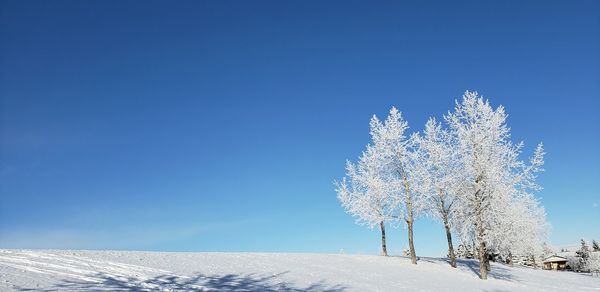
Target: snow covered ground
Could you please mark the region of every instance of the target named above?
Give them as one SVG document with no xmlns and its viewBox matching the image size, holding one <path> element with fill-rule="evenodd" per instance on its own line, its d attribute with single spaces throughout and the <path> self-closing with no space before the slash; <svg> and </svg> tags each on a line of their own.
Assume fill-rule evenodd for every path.
<svg viewBox="0 0 600 292">
<path fill-rule="evenodd" d="M 402 257 L 387 257 L 360 255 L 257 253 L 182 253 L 103 251 L 47 250 L 0 250 L 0 291 L 79 291 L 83 290 L 128 291 L 453 291 L 600 291 L 600 279 L 583 274 L 537 270 L 493 264 L 489 280 L 483 282 L 477 278 L 477 261 L 460 261 L 458 269 L 452 269 L 443 259 L 421 258 L 417 266 L 411 265 L 409 259 Z"/>
</svg>

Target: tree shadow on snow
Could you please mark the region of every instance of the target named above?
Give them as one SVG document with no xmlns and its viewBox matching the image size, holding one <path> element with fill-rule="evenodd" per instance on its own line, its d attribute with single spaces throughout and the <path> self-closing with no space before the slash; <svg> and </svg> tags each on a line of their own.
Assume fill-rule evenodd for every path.
<svg viewBox="0 0 600 292">
<path fill-rule="evenodd" d="M 518 281 L 518 279 L 512 274 L 510 269 L 506 267 L 501 264 L 495 263 L 491 263 L 491 270 L 488 274 L 488 278 L 492 278 L 501 280 L 514 281 Z M 479 277 L 479 261 L 474 259 L 456 259 L 457 269 L 463 271 L 472 272 L 475 276 Z M 451 262 L 449 258 L 439 258 L 421 257 L 417 257 L 418 262 L 424 262 L 436 264 L 443 262 L 448 264 L 448 268 L 451 268 L 450 265 Z M 410 258 L 405 256 L 394 256 L 399 258 L 403 258 L 410 261 Z"/>
<path fill-rule="evenodd" d="M 37 288 L 22 288 L 18 291 L 74 291 L 78 290 L 95 291 L 99 290 L 118 291 L 236 291 L 262 291 L 269 292 L 280 291 L 297 292 L 301 291 L 318 292 L 341 292 L 347 288 L 339 285 L 331 286 L 327 285 L 322 281 L 312 284 L 306 287 L 295 287 L 289 283 L 278 281 L 277 277 L 288 272 L 278 274 L 269 276 L 245 275 L 228 274 L 226 275 L 207 275 L 199 274 L 192 276 L 161 275 L 145 280 L 141 280 L 137 278 L 111 275 L 103 273 L 99 273 L 94 276 L 95 282 L 76 280 L 66 280 L 52 287 L 43 289 Z"/>
<path fill-rule="evenodd" d="M 511 275 L 511 270 L 501 264 L 495 263 L 491 263 L 491 270 L 488 274 L 489 278 L 512 281 L 518 281 L 512 273 Z M 472 259 L 456 259 L 457 269 L 464 271 L 471 272 L 479 278 L 479 261 Z M 449 268 L 451 262 L 449 258 L 438 258 L 420 257 L 418 261 L 420 262 L 437 263 L 443 262 L 447 263 Z"/>
<path fill-rule="evenodd" d="M 500 264 L 491 263 L 491 270 L 488 274 L 488 278 L 492 278 L 501 280 L 518 281 L 508 268 Z M 456 259 L 457 264 L 457 268 L 466 271 L 468 270 L 473 272 L 478 278 L 480 274 L 479 267 L 479 261 L 475 260 L 467 259 Z"/>
</svg>

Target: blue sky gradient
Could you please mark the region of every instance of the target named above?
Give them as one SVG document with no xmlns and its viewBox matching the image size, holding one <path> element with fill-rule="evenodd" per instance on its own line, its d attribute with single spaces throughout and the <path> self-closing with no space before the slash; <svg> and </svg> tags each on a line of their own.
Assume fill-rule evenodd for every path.
<svg viewBox="0 0 600 292">
<path fill-rule="evenodd" d="M 355 160 L 369 141 L 368 123 L 372 113 L 383 117 L 392 105 L 401 110 L 413 130 L 421 130 L 429 116 L 442 117 L 465 90 L 477 90 L 494 104 L 506 106 L 514 141 L 525 140 L 525 160 L 542 140 L 548 153 L 540 196 L 552 226 L 551 243 L 556 245 L 575 244 L 580 237 L 600 239 L 600 128 L 600 1 L 424 1 L 404 2 L 336 1 L 0 1 L 0 9 L 0 247 L 156 250 L 173 251 L 273 251 L 379 253 L 379 233 L 356 225 L 337 203 L 332 182 L 344 175 L 345 159 Z M 417 254 L 438 256 L 446 254 L 444 227 L 422 218 L 414 226 Z M 407 247 L 405 229 L 389 229 L 389 250 L 396 254 Z"/>
</svg>

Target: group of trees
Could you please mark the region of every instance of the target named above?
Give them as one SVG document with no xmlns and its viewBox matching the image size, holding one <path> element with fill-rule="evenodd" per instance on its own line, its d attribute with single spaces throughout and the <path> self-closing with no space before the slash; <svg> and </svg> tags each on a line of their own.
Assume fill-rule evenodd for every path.
<svg viewBox="0 0 600 292">
<path fill-rule="evenodd" d="M 542 143 L 538 145 L 528 164 L 519 159 L 524 143 L 513 144 L 510 138 L 510 130 L 506 124 L 507 115 L 502 106 L 495 108 L 476 92 L 467 91 L 460 102 L 456 102 L 454 110 L 443 117 L 443 124 L 430 117 L 422 132 L 408 133 L 409 125 L 395 107 L 391 109 L 387 118 L 382 121 L 374 115 L 370 122 L 371 141 L 356 163 L 348 161 L 346 167 L 346 176 L 336 183 L 337 196 L 345 210 L 355 218 L 358 223 L 373 228 L 378 226 L 381 231 L 381 247 L 383 255 L 387 255 L 385 224 L 395 227 L 403 224 L 407 227 L 410 258 L 413 264 L 417 263 L 413 237 L 413 222 L 420 217 L 427 216 L 443 224 L 448 245 L 448 254 L 452 267 L 456 267 L 456 257 L 452 238 L 453 234 L 458 236 L 462 246 L 476 246 L 475 256 L 480 260 L 480 278 L 485 280 L 490 269 L 489 260 L 491 255 L 496 253 L 510 259 L 511 255 L 534 254 L 539 252 L 547 235 L 548 225 L 545 220 L 545 212 L 531 192 L 541 189 L 535 182 L 538 173 L 543 170 L 544 154 Z"/>
<path fill-rule="evenodd" d="M 596 271 L 600 271 L 600 245 L 594 239 L 592 242 L 592 247 L 590 248 L 585 240 L 581 238 L 581 244 L 579 249 L 575 252 L 575 256 L 572 258 L 570 258 L 568 263 L 571 269 L 578 271 L 587 272 Z"/>
</svg>

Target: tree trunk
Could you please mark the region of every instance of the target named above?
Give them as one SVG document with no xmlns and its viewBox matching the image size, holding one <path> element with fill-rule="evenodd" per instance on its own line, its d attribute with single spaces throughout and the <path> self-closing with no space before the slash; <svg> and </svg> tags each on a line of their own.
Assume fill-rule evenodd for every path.
<svg viewBox="0 0 600 292">
<path fill-rule="evenodd" d="M 487 247 L 486 249 L 485 266 L 487 272 L 490 272 L 491 271 L 490 260 L 492 256 L 487 252 Z"/>
<path fill-rule="evenodd" d="M 480 271 L 480 279 L 485 280 L 487 279 L 487 275 L 489 270 L 490 270 L 489 262 L 489 258 L 487 252 L 486 245 L 483 239 L 483 235 L 482 232 L 483 228 L 479 228 L 478 236 L 479 246 L 478 255 L 479 253 Z"/>
<path fill-rule="evenodd" d="M 381 234 L 382 255 L 384 256 L 388 256 L 386 244 L 386 239 L 384 222 L 382 221 L 380 222 Z"/>
<path fill-rule="evenodd" d="M 417 264 L 416 254 L 414 246 L 413 237 L 413 220 L 411 219 L 412 220 L 407 220 L 408 227 L 408 231 L 409 247 L 411 259 L 412 264 Z"/>
<path fill-rule="evenodd" d="M 408 182 L 405 176 L 403 180 L 405 188 L 405 202 L 408 215 L 406 221 L 408 228 L 408 232 L 409 248 L 411 259 L 412 264 L 417 264 L 416 254 L 414 246 L 413 235 L 413 227 L 414 217 L 413 212 L 412 199 Z"/>
<path fill-rule="evenodd" d="M 456 258 L 455 253 L 453 247 L 451 231 L 448 220 L 448 218 L 447 214 L 444 214 L 444 219 L 443 217 L 445 227 L 448 245 L 448 254 L 450 258 L 450 265 L 454 268 L 456 268 Z"/>
<path fill-rule="evenodd" d="M 482 190 L 478 189 L 475 194 L 475 198 L 476 202 L 475 209 L 476 220 L 475 224 L 476 230 L 476 234 L 478 245 L 478 251 L 480 267 L 480 279 L 487 280 L 488 271 L 490 270 L 489 261 L 485 239 L 485 230 L 483 222 L 483 207 L 481 195 L 481 191 Z M 480 182 L 479 177 L 476 181 L 476 185 Z"/>
</svg>

